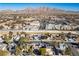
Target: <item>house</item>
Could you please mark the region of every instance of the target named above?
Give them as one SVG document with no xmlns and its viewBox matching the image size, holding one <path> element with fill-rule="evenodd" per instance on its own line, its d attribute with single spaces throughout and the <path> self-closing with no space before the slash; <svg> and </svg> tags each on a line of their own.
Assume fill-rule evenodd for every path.
<svg viewBox="0 0 79 59">
<path fill-rule="evenodd" d="M 31 30 L 35 31 L 39 30 L 39 26 L 34 26 L 32 25 L 30 29 Z"/>
<path fill-rule="evenodd" d="M 50 56 L 52 56 L 54 53 L 51 48 L 46 48 L 46 54 Z"/>
<path fill-rule="evenodd" d="M 16 41 L 18 41 L 20 38 L 20 36 L 18 35 L 16 35 L 12 38 Z"/>
<path fill-rule="evenodd" d="M 4 41 L 0 36 L 0 43 L 4 42 Z"/>
<path fill-rule="evenodd" d="M 8 50 L 6 49 L 7 45 L 6 44 L 0 43 L 0 50 Z"/>
<path fill-rule="evenodd" d="M 38 21 L 33 21 L 29 24 L 31 25 L 38 26 L 40 26 L 40 22 Z"/>
<path fill-rule="evenodd" d="M 61 26 L 61 24 L 57 24 L 56 26 L 55 24 L 55 29 L 60 30 Z"/>
<path fill-rule="evenodd" d="M 59 46 L 60 51 L 61 50 L 65 50 L 66 47 L 64 43 L 60 43 Z"/>
<path fill-rule="evenodd" d="M 69 25 L 63 25 L 61 29 L 66 30 L 71 30 L 73 28 Z"/>
<path fill-rule="evenodd" d="M 69 42 L 75 43 L 75 38 L 69 38 L 68 41 Z"/>
<path fill-rule="evenodd" d="M 52 30 L 52 24 L 46 24 L 46 30 Z"/>
</svg>

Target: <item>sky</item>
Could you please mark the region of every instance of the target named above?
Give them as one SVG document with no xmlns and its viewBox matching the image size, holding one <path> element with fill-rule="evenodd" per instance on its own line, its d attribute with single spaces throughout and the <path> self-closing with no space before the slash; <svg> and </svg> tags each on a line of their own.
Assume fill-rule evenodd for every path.
<svg viewBox="0 0 79 59">
<path fill-rule="evenodd" d="M 16 10 L 23 9 L 31 7 L 32 8 L 43 7 L 56 8 L 66 10 L 70 11 L 68 10 L 73 11 L 79 11 L 79 3 L 0 3 L 0 10 L 10 9 L 11 10 Z"/>
</svg>

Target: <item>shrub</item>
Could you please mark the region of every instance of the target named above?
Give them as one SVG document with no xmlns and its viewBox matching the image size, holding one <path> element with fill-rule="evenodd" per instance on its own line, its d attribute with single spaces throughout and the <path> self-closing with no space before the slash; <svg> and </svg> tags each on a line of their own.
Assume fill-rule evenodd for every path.
<svg viewBox="0 0 79 59">
<path fill-rule="evenodd" d="M 17 45 L 16 50 L 16 55 L 19 55 L 21 52 L 20 46 L 19 48 Z"/>
<path fill-rule="evenodd" d="M 9 54 L 9 52 L 7 51 L 0 50 L 0 56 L 5 56 Z"/>
<path fill-rule="evenodd" d="M 70 48 L 66 48 L 65 53 L 65 55 L 72 55 L 71 50 Z"/>
</svg>

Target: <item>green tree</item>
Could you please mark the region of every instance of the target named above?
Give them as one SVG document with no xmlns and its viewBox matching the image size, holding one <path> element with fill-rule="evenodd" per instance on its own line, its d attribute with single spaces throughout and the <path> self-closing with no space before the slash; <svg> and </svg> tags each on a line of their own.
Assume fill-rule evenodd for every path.
<svg viewBox="0 0 79 59">
<path fill-rule="evenodd" d="M 39 49 L 41 53 L 42 56 L 43 54 L 43 57 L 46 53 L 46 48 L 41 48 Z"/>
<path fill-rule="evenodd" d="M 29 41 L 30 40 L 25 37 L 21 37 L 19 40 L 20 43 L 24 43 L 29 42 Z"/>
<path fill-rule="evenodd" d="M 4 41 L 7 43 L 9 43 L 12 37 L 10 37 L 6 35 L 4 37 Z"/>
</svg>

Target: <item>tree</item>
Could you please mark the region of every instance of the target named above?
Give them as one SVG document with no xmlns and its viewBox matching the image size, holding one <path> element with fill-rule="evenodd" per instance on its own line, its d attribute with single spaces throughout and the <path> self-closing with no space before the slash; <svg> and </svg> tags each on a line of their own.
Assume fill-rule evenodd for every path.
<svg viewBox="0 0 79 59">
<path fill-rule="evenodd" d="M 1 29 L 3 29 L 5 27 L 1 25 L 0 28 Z"/>
<path fill-rule="evenodd" d="M 65 40 L 65 33 L 61 32 L 63 33 L 60 33 L 61 39 Z"/>
<path fill-rule="evenodd" d="M 12 38 L 6 35 L 4 35 L 4 41 L 7 43 L 9 43 L 11 39 Z"/>
<path fill-rule="evenodd" d="M 12 38 L 13 32 L 10 31 L 9 33 L 9 37 Z"/>
<path fill-rule="evenodd" d="M 30 46 L 28 50 L 29 53 L 32 54 L 33 54 L 33 46 Z"/>
<path fill-rule="evenodd" d="M 30 40 L 25 37 L 21 37 L 19 40 L 20 43 L 24 43 L 29 41 Z"/>
<path fill-rule="evenodd" d="M 71 49 L 68 47 L 67 49 L 66 47 L 65 54 L 66 55 L 72 55 Z"/>
<path fill-rule="evenodd" d="M 19 46 L 16 47 L 16 53 L 15 51 L 16 55 L 19 55 L 21 52 L 21 50 Z"/>
<path fill-rule="evenodd" d="M 13 25 L 12 24 L 11 29 L 14 29 L 15 27 L 15 25 Z"/>
<path fill-rule="evenodd" d="M 46 53 L 46 48 L 40 48 L 39 50 L 42 56 L 43 54 L 43 57 Z"/>
<path fill-rule="evenodd" d="M 47 32 L 46 34 L 45 32 L 45 35 L 50 37 L 51 35 L 51 34 Z"/>
</svg>

